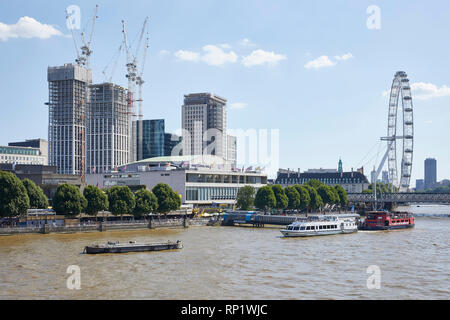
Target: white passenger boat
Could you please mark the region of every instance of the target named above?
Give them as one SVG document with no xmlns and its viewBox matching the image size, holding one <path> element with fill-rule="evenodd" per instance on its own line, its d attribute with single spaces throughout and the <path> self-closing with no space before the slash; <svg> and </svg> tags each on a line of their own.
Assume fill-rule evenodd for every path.
<svg viewBox="0 0 450 320">
<path fill-rule="evenodd" d="M 293 222 L 280 232 L 286 237 L 300 237 L 317 236 L 337 234 L 343 234 L 354 233 L 358 231 L 358 227 L 356 219 L 353 217 L 325 216 L 313 216 Z"/>
</svg>

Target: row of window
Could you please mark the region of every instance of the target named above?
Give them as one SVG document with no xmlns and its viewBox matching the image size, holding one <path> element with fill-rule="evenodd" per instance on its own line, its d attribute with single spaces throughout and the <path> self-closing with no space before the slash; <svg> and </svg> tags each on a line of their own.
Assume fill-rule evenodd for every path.
<svg viewBox="0 0 450 320">
<path fill-rule="evenodd" d="M 339 227 L 336 225 L 321 225 L 317 226 L 301 226 L 303 227 L 297 226 L 290 226 L 286 229 L 295 231 L 302 230 L 307 230 L 305 231 L 312 230 L 327 230 L 336 229 Z"/>
<path fill-rule="evenodd" d="M 352 178 L 345 178 L 337 179 L 331 178 L 328 178 L 324 179 L 316 179 L 323 183 L 328 184 L 344 184 L 357 183 L 361 183 L 360 179 Z M 285 178 L 277 180 L 277 183 L 284 184 L 303 184 L 313 179 L 301 178 L 296 178 L 288 179 Z"/>
<path fill-rule="evenodd" d="M 186 187 L 186 201 L 210 201 L 227 199 L 231 200 L 235 199 L 239 188 L 215 187 Z"/>
<path fill-rule="evenodd" d="M 4 147 L 0 147 L 0 154 L 14 154 L 33 155 L 39 155 L 39 150 L 35 149 L 26 149 L 18 148 Z"/>
</svg>

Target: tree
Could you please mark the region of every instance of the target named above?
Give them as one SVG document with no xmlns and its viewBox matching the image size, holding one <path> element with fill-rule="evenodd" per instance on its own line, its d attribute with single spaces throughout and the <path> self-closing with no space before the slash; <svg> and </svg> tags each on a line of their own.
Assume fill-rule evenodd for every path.
<svg viewBox="0 0 450 320">
<path fill-rule="evenodd" d="M 275 209 L 283 209 L 287 208 L 289 200 L 284 191 L 280 185 L 272 185 L 272 189 L 274 193 L 276 201 Z"/>
<path fill-rule="evenodd" d="M 377 182 L 376 187 L 377 197 L 380 197 L 382 194 L 391 193 L 392 189 L 392 187 L 394 192 L 398 192 L 398 188 L 394 186 L 393 188 L 390 183 L 386 184 L 385 184 L 381 182 Z M 374 184 L 370 184 L 368 188 L 369 189 L 363 190 L 363 193 L 373 193 L 373 190 Z"/>
<path fill-rule="evenodd" d="M 81 213 L 87 205 L 87 201 L 81 193 L 79 188 L 75 185 L 63 184 L 58 187 L 52 201 L 53 208 L 57 214 L 63 215 L 74 216 Z"/>
<path fill-rule="evenodd" d="M 305 184 L 312 187 L 317 190 L 319 187 L 325 185 L 322 182 L 316 179 L 313 179 L 309 181 Z"/>
<path fill-rule="evenodd" d="M 276 199 L 273 190 L 270 186 L 265 186 L 258 189 L 255 199 L 255 205 L 258 209 L 263 211 L 265 212 L 269 209 L 275 208 L 276 204 Z"/>
<path fill-rule="evenodd" d="M 178 210 L 181 205 L 181 200 L 178 194 L 173 191 L 168 184 L 159 183 L 154 187 L 152 191 L 158 200 L 158 206 L 156 211 L 159 213 L 166 214 L 174 210 Z"/>
<path fill-rule="evenodd" d="M 294 187 L 298 192 L 300 196 L 300 205 L 298 209 L 303 210 L 309 207 L 309 206 L 311 199 L 307 188 L 303 186 L 296 184 L 298 185 L 294 185 Z"/>
<path fill-rule="evenodd" d="M 135 193 L 136 204 L 133 213 L 135 217 L 136 218 L 140 218 L 146 214 L 148 214 L 156 211 L 158 207 L 158 200 L 156 196 L 150 191 L 146 189 L 141 189 L 136 192 Z"/>
<path fill-rule="evenodd" d="M 107 190 L 108 199 L 109 203 L 109 210 L 112 214 L 116 215 L 120 215 L 122 221 L 124 214 L 132 214 L 135 207 L 135 197 L 128 186 L 115 186 Z"/>
<path fill-rule="evenodd" d="M 341 208 L 345 208 L 348 204 L 348 198 L 347 193 L 343 187 L 339 185 L 337 185 L 333 188 L 335 188 L 338 194 L 339 198 L 339 203 L 341 207 Z"/>
<path fill-rule="evenodd" d="M 18 177 L 13 174 L 8 172 L 0 171 L 0 216 L 11 217 L 26 214 L 30 206 L 30 201 L 26 189 L 21 181 Z"/>
<path fill-rule="evenodd" d="M 328 204 L 330 205 L 337 204 L 339 200 L 339 197 L 335 189 L 327 185 L 322 185 L 317 189 L 317 193 L 319 194 L 322 199 L 324 204 Z"/>
<path fill-rule="evenodd" d="M 238 190 L 237 197 L 237 207 L 241 210 L 249 210 L 254 204 L 255 198 L 254 200 L 255 194 L 255 190 L 253 187 L 249 186 L 244 186 Z"/>
<path fill-rule="evenodd" d="M 108 198 L 105 192 L 99 188 L 93 185 L 89 185 L 84 189 L 83 194 L 87 201 L 87 205 L 85 209 L 85 212 L 96 217 L 99 211 L 104 211 L 108 210 L 109 206 Z"/>
<path fill-rule="evenodd" d="M 49 204 L 48 200 L 43 191 L 40 187 L 35 184 L 32 180 L 28 179 L 24 179 L 23 184 L 27 192 L 30 202 L 30 208 L 35 209 L 47 209 L 49 205 Z"/>
<path fill-rule="evenodd" d="M 304 185 L 305 188 L 307 188 L 310 198 L 310 202 L 308 208 L 310 210 L 316 210 L 322 207 L 323 207 L 324 203 L 322 199 L 315 189 L 309 185 Z"/>
<path fill-rule="evenodd" d="M 289 186 L 285 188 L 284 192 L 288 199 L 288 203 L 287 208 L 291 210 L 298 209 L 300 208 L 301 200 L 300 194 L 294 186 Z"/>
</svg>

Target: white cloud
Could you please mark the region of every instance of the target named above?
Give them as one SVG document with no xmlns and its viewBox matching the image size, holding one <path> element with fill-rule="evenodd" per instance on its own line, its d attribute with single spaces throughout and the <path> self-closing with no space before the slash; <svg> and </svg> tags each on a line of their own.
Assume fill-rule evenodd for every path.
<svg viewBox="0 0 450 320">
<path fill-rule="evenodd" d="M 239 41 L 239 45 L 249 47 L 249 46 L 253 46 L 255 45 L 252 41 L 247 38 L 245 38 Z"/>
<path fill-rule="evenodd" d="M 280 61 L 287 59 L 288 58 L 284 55 L 280 54 L 276 54 L 273 52 L 268 52 L 260 49 L 252 52 L 250 55 L 243 57 L 242 62 L 243 65 L 247 67 L 252 67 L 252 66 L 265 64 L 275 66 L 273 65 L 277 65 Z"/>
<path fill-rule="evenodd" d="M 160 55 L 166 55 L 170 54 L 170 51 L 166 50 L 160 50 L 159 54 L 160 52 Z"/>
<path fill-rule="evenodd" d="M 316 69 L 326 67 L 330 67 L 335 65 L 336 63 L 331 61 L 328 56 L 324 55 L 320 57 L 307 63 L 306 63 L 304 67 L 307 69 L 312 69 L 310 68 Z"/>
<path fill-rule="evenodd" d="M 207 45 L 203 47 L 203 51 L 206 53 L 201 57 L 201 60 L 205 62 L 209 65 L 218 66 L 222 65 L 226 63 L 234 63 L 237 61 L 238 57 L 233 51 L 228 52 L 228 53 L 223 51 L 220 47 L 213 45 Z"/>
<path fill-rule="evenodd" d="M 236 102 L 238 103 L 234 103 L 230 104 L 230 109 L 243 109 L 247 107 L 249 105 L 246 103 Z"/>
<path fill-rule="evenodd" d="M 194 62 L 199 61 L 200 56 L 198 53 L 190 51 L 180 50 L 174 54 L 177 58 L 181 60 Z"/>
<path fill-rule="evenodd" d="M 16 24 L 8 25 L 0 22 L 0 41 L 6 41 L 11 38 L 32 38 L 47 39 L 53 36 L 63 36 L 63 33 L 58 30 L 54 27 L 47 24 L 43 24 L 39 22 L 33 18 L 26 16 L 20 18 Z"/>
<path fill-rule="evenodd" d="M 419 82 L 417 83 L 413 83 L 411 84 L 411 88 L 413 99 L 425 100 L 428 99 L 438 97 L 446 96 L 450 95 L 450 88 L 445 85 L 444 85 L 439 88 L 439 87 L 435 85 L 430 83 Z"/>
<path fill-rule="evenodd" d="M 230 45 L 226 43 L 218 45 L 224 49 L 231 49 L 231 45 Z"/>
<path fill-rule="evenodd" d="M 237 54 L 232 51 L 226 52 L 222 49 L 225 45 L 218 45 L 220 46 L 212 45 L 207 45 L 202 48 L 204 54 L 199 53 L 191 51 L 180 50 L 175 53 L 176 57 L 181 60 L 195 62 L 202 61 L 210 65 L 215 66 L 219 66 L 228 63 L 235 63 L 238 58 Z"/>
<path fill-rule="evenodd" d="M 425 100 L 438 97 L 449 96 L 450 94 L 450 88 L 445 85 L 439 87 L 431 83 L 418 82 L 416 83 L 412 83 L 411 85 L 412 99 Z M 390 90 L 382 91 L 382 96 L 387 97 L 390 95 Z"/>
<path fill-rule="evenodd" d="M 339 61 L 343 61 L 353 58 L 353 55 L 350 53 L 346 53 L 348 54 L 345 54 L 341 56 L 335 56 L 335 59 Z"/>
</svg>

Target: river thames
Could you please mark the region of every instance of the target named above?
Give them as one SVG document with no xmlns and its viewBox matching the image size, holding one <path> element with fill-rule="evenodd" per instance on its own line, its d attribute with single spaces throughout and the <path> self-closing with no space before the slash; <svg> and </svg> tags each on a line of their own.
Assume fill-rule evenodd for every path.
<svg viewBox="0 0 450 320">
<path fill-rule="evenodd" d="M 241 299 L 450 299 L 450 206 L 415 206 L 410 208 L 416 215 L 416 228 L 408 230 L 371 232 L 363 231 L 353 234 L 306 238 L 282 238 L 279 229 L 273 228 L 260 229 L 241 227 L 191 227 L 187 229 L 165 229 L 99 233 L 2 236 L 0 240 L 0 299 L 192 299 L 196 300 Z M 175 240 L 182 240 L 185 248 L 179 251 L 138 253 L 116 255 L 86 255 L 81 253 L 86 245 L 110 240 L 148 242 Z M 73 265 L 79 266 L 81 273 L 81 290 L 71 290 L 67 288 L 67 268 Z M 377 266 L 381 272 L 379 289 L 367 289 L 367 279 L 372 275 L 366 272 L 369 266 Z"/>
</svg>

